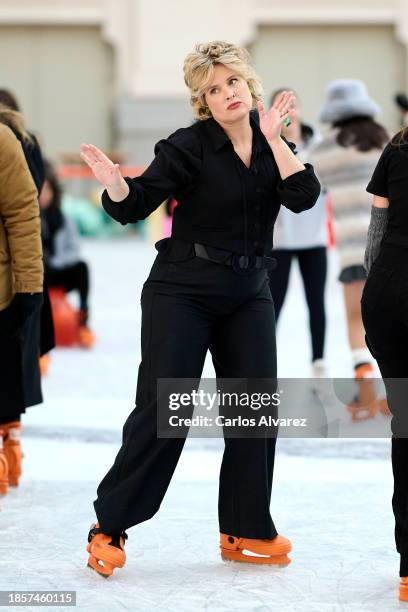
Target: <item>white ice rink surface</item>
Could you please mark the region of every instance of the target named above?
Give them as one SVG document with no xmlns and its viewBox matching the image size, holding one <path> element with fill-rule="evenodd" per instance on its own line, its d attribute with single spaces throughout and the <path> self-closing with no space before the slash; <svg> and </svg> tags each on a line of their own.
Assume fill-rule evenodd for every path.
<svg viewBox="0 0 408 612">
<path fill-rule="evenodd" d="M 151 520 L 129 530 L 126 567 L 106 581 L 86 568 L 86 534 L 94 517 L 92 505 L 97 484 L 110 465 L 118 449 L 122 424 L 133 406 L 137 370 L 139 362 L 140 290 L 156 251 L 134 237 L 113 241 L 84 243 L 84 253 L 93 267 L 92 322 L 99 340 L 93 351 L 54 350 L 50 373 L 44 384 L 45 404 L 28 410 L 24 420 L 24 474 L 19 487 L 0 500 L 0 590 L 21 589 L 77 591 L 77 610 L 102 611 L 243 611 L 350 612 L 387 611 L 405 608 L 397 601 L 398 557 L 394 549 L 391 503 L 392 481 L 388 440 L 279 440 L 272 499 L 272 515 L 279 531 L 293 541 L 292 564 L 282 570 L 221 562 L 218 551 L 217 484 L 223 441 L 189 439 L 159 513 Z M 307 315 L 297 269 L 293 270 L 287 304 L 281 319 L 278 336 L 279 376 L 284 377 L 308 377 L 310 349 L 306 323 Z M 337 269 L 336 254 L 331 254 L 327 296 L 328 318 L 327 359 L 332 377 L 351 375 L 345 332 L 344 313 L 340 288 L 335 280 Z M 211 361 L 207 360 L 204 376 L 213 376 Z"/>
</svg>

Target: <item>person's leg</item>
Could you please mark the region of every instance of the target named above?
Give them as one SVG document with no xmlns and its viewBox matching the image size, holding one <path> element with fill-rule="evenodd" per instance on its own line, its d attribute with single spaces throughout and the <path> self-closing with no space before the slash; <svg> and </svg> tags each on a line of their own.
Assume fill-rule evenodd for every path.
<svg viewBox="0 0 408 612">
<path fill-rule="evenodd" d="M 80 310 L 88 311 L 89 306 L 88 302 L 89 290 L 89 270 L 87 264 L 83 260 L 72 265 L 61 268 L 47 268 L 47 278 L 49 286 L 61 286 L 68 292 L 75 290 L 79 292 L 79 304 Z"/>
<path fill-rule="evenodd" d="M 98 497 L 94 504 L 99 523 L 104 533 L 117 533 L 152 517 L 158 510 L 176 466 L 185 441 L 178 438 L 157 438 L 157 378 L 200 378 L 209 341 L 211 321 L 197 305 L 194 299 L 189 300 L 167 286 L 160 288 L 148 283 L 143 290 L 141 302 L 142 306 L 142 360 L 139 368 L 135 408 L 128 418 L 123 429 L 123 442 L 113 465 L 98 487 Z"/>
<path fill-rule="evenodd" d="M 388 405 L 393 416 L 392 421 L 393 436 L 392 441 L 392 465 L 394 481 L 394 488 L 392 500 L 392 505 L 395 518 L 395 535 L 396 547 L 401 556 L 400 569 L 400 576 L 408 577 L 408 479 L 407 475 L 408 455 L 408 414 L 407 409 L 408 387 L 408 364 L 406 358 L 396 358 L 384 357 L 377 360 L 386 388 Z M 408 333 L 406 333 L 404 341 L 401 337 L 401 342 L 408 343 Z"/>
<path fill-rule="evenodd" d="M 270 512 L 270 508 L 276 437 L 252 438 L 226 438 L 220 474 L 219 501 L 219 521 L 221 533 L 231 534 L 237 537 L 256 538 L 274 538 L 277 534 Z M 276 377 L 277 373 L 274 310 L 267 282 L 260 293 L 239 307 L 217 327 L 212 336 L 210 348 L 216 373 L 218 379 L 226 378 L 249 379 L 246 383 L 247 389 L 257 392 L 267 390 L 271 394 L 276 391 Z M 258 379 L 265 379 L 260 383 L 261 389 L 257 387 Z M 256 379 L 254 389 L 250 379 Z"/>
<path fill-rule="evenodd" d="M 309 314 L 309 321 L 312 344 L 312 361 L 323 359 L 326 327 L 326 319 L 324 298 L 327 269 L 327 251 L 325 247 L 317 247 L 315 248 L 297 250 L 300 272 L 302 277 Z"/>
<path fill-rule="evenodd" d="M 0 426 L 12 422 L 20 422 L 21 420 L 21 413 L 18 411 L 11 411 L 9 412 L 2 412 L 0 419 Z"/>
<path fill-rule="evenodd" d="M 362 316 L 366 333 L 367 344 L 378 365 L 385 384 L 388 405 L 392 414 L 392 466 L 394 478 L 394 489 L 392 503 L 395 519 L 395 535 L 396 547 L 401 556 L 400 576 L 408 577 L 408 480 L 406 467 L 408 463 L 408 415 L 407 408 L 408 386 L 408 363 L 406 357 L 406 347 L 408 343 L 408 319 L 406 322 L 406 300 L 401 299 L 399 275 L 385 270 L 373 270 L 369 276 L 362 300 Z"/>
<path fill-rule="evenodd" d="M 349 344 L 352 351 L 356 349 L 367 349 L 365 338 L 365 333 L 361 315 L 361 299 L 365 281 L 359 280 L 343 284 L 343 289 L 346 312 Z"/>
<path fill-rule="evenodd" d="M 291 266 L 292 252 L 291 250 L 275 249 L 272 254 L 277 261 L 277 265 L 275 269 L 268 272 L 270 289 L 274 303 L 275 315 L 275 321 L 277 322 L 284 302 L 287 290 Z"/>
<path fill-rule="evenodd" d="M 374 417 L 377 412 L 379 407 L 375 383 L 372 379 L 375 373 L 373 360 L 367 347 L 365 339 L 365 333 L 361 313 L 361 303 L 362 293 L 366 282 L 362 280 L 356 280 L 343 283 L 343 288 L 347 320 L 349 345 L 351 350 L 354 373 L 358 389 L 355 398 L 349 404 L 348 409 L 352 416 L 352 419 L 356 421 Z"/>
<path fill-rule="evenodd" d="M 95 342 L 96 338 L 94 333 L 91 330 L 88 324 L 89 318 L 89 305 L 88 301 L 89 291 L 89 270 L 87 265 L 84 261 L 80 261 L 75 264 L 59 269 L 49 268 L 47 274 L 48 280 L 51 286 L 61 286 L 68 292 L 75 290 L 79 295 L 79 300 L 78 323 L 79 327 L 77 340 L 80 346 L 84 348 L 91 348 Z"/>
<path fill-rule="evenodd" d="M 67 291 L 74 289 L 78 290 L 79 296 L 79 307 L 81 311 L 89 313 L 89 268 L 85 261 L 80 261 L 69 269 L 67 276 Z"/>
<path fill-rule="evenodd" d="M 0 350 L 2 358 L 2 384 L 0 388 L 0 426 L 3 448 L 8 467 L 8 483 L 12 486 L 18 486 L 22 470 L 21 431 L 21 416 L 27 407 L 42 402 L 42 397 L 38 363 L 39 349 L 39 311 L 34 316 L 29 318 L 26 322 L 23 329 L 18 336 L 11 338 L 7 335 L 0 335 Z"/>
</svg>

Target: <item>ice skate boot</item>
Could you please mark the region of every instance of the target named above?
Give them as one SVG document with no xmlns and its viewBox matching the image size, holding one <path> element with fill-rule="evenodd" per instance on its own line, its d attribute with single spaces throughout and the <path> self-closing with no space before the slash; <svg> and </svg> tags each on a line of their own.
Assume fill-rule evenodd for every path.
<svg viewBox="0 0 408 612">
<path fill-rule="evenodd" d="M 374 418 L 378 411 L 379 407 L 377 399 L 376 382 L 374 376 L 374 367 L 370 364 L 365 363 L 355 368 L 355 379 L 358 385 L 358 393 L 352 402 L 346 407 L 351 414 L 353 421 L 359 421 Z"/>
<path fill-rule="evenodd" d="M 123 532 L 117 536 L 111 536 L 103 534 L 99 527 L 99 522 L 92 525 L 88 535 L 88 541 L 87 550 L 90 554 L 88 561 L 88 566 L 102 576 L 106 578 L 112 575 L 114 569 L 123 567 L 127 558 L 124 549 L 125 540 L 129 537 Z"/>
<path fill-rule="evenodd" d="M 88 311 L 84 310 L 80 310 L 78 314 L 79 327 L 78 328 L 78 341 L 79 345 L 83 348 L 92 348 L 96 340 L 96 336 L 90 329 L 88 325 Z"/>
<path fill-rule="evenodd" d="M 14 421 L 1 425 L 3 432 L 3 439 L 4 453 L 6 457 L 8 465 L 8 481 L 10 486 L 17 487 L 22 473 L 22 460 L 21 437 L 21 421 Z"/>
<path fill-rule="evenodd" d="M 378 400 L 378 404 L 380 412 L 385 416 L 392 416 L 392 414 L 389 407 L 388 402 L 386 398 L 379 398 Z"/>
<path fill-rule="evenodd" d="M 3 445 L 3 440 L 2 436 L 3 432 L 0 428 L 0 495 L 5 495 L 8 491 L 8 466 L 7 459 L 4 452 Z"/>
<path fill-rule="evenodd" d="M 401 577 L 400 579 L 399 596 L 399 600 L 401 601 L 408 602 L 408 577 Z"/>
<path fill-rule="evenodd" d="M 225 534 L 220 533 L 220 547 L 222 559 L 226 561 L 234 561 L 248 563 L 277 565 L 278 566 L 286 566 L 292 561 L 287 555 L 292 549 L 291 542 L 286 538 L 280 535 L 272 539 L 262 539 L 240 538 Z"/>
<path fill-rule="evenodd" d="M 39 358 L 39 364 L 41 377 L 43 377 L 47 376 L 49 369 L 51 359 L 49 355 L 50 354 L 45 354 Z"/>
</svg>

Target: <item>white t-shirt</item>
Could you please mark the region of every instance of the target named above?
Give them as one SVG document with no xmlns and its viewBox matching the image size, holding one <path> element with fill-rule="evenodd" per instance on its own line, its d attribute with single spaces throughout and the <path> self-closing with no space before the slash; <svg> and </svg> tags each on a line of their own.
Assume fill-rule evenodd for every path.
<svg viewBox="0 0 408 612">
<path fill-rule="evenodd" d="M 282 206 L 280 209 L 274 228 L 274 249 L 304 249 L 316 247 L 326 247 L 328 242 L 327 225 L 327 215 L 326 204 L 327 192 L 322 191 L 315 205 L 310 209 L 297 214 Z M 321 137 L 314 132 L 312 136 L 305 145 L 297 145 L 298 157 L 304 163 L 308 161 L 308 153 L 321 141 Z"/>
</svg>

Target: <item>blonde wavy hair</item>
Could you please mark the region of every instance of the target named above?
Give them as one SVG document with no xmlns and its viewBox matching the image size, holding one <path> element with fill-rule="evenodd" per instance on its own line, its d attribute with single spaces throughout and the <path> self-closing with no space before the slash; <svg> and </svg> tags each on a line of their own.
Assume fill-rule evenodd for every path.
<svg viewBox="0 0 408 612">
<path fill-rule="evenodd" d="M 229 68 L 246 80 L 251 93 L 254 107 L 261 96 L 263 91 L 260 79 L 250 64 L 250 55 L 246 49 L 224 41 L 212 41 L 212 42 L 196 45 L 193 52 L 189 53 L 184 62 L 184 80 L 191 93 L 190 102 L 192 106 L 194 117 L 199 120 L 204 120 L 211 117 L 211 113 L 205 101 L 204 95 L 213 78 L 215 66 L 221 64 Z"/>
</svg>

